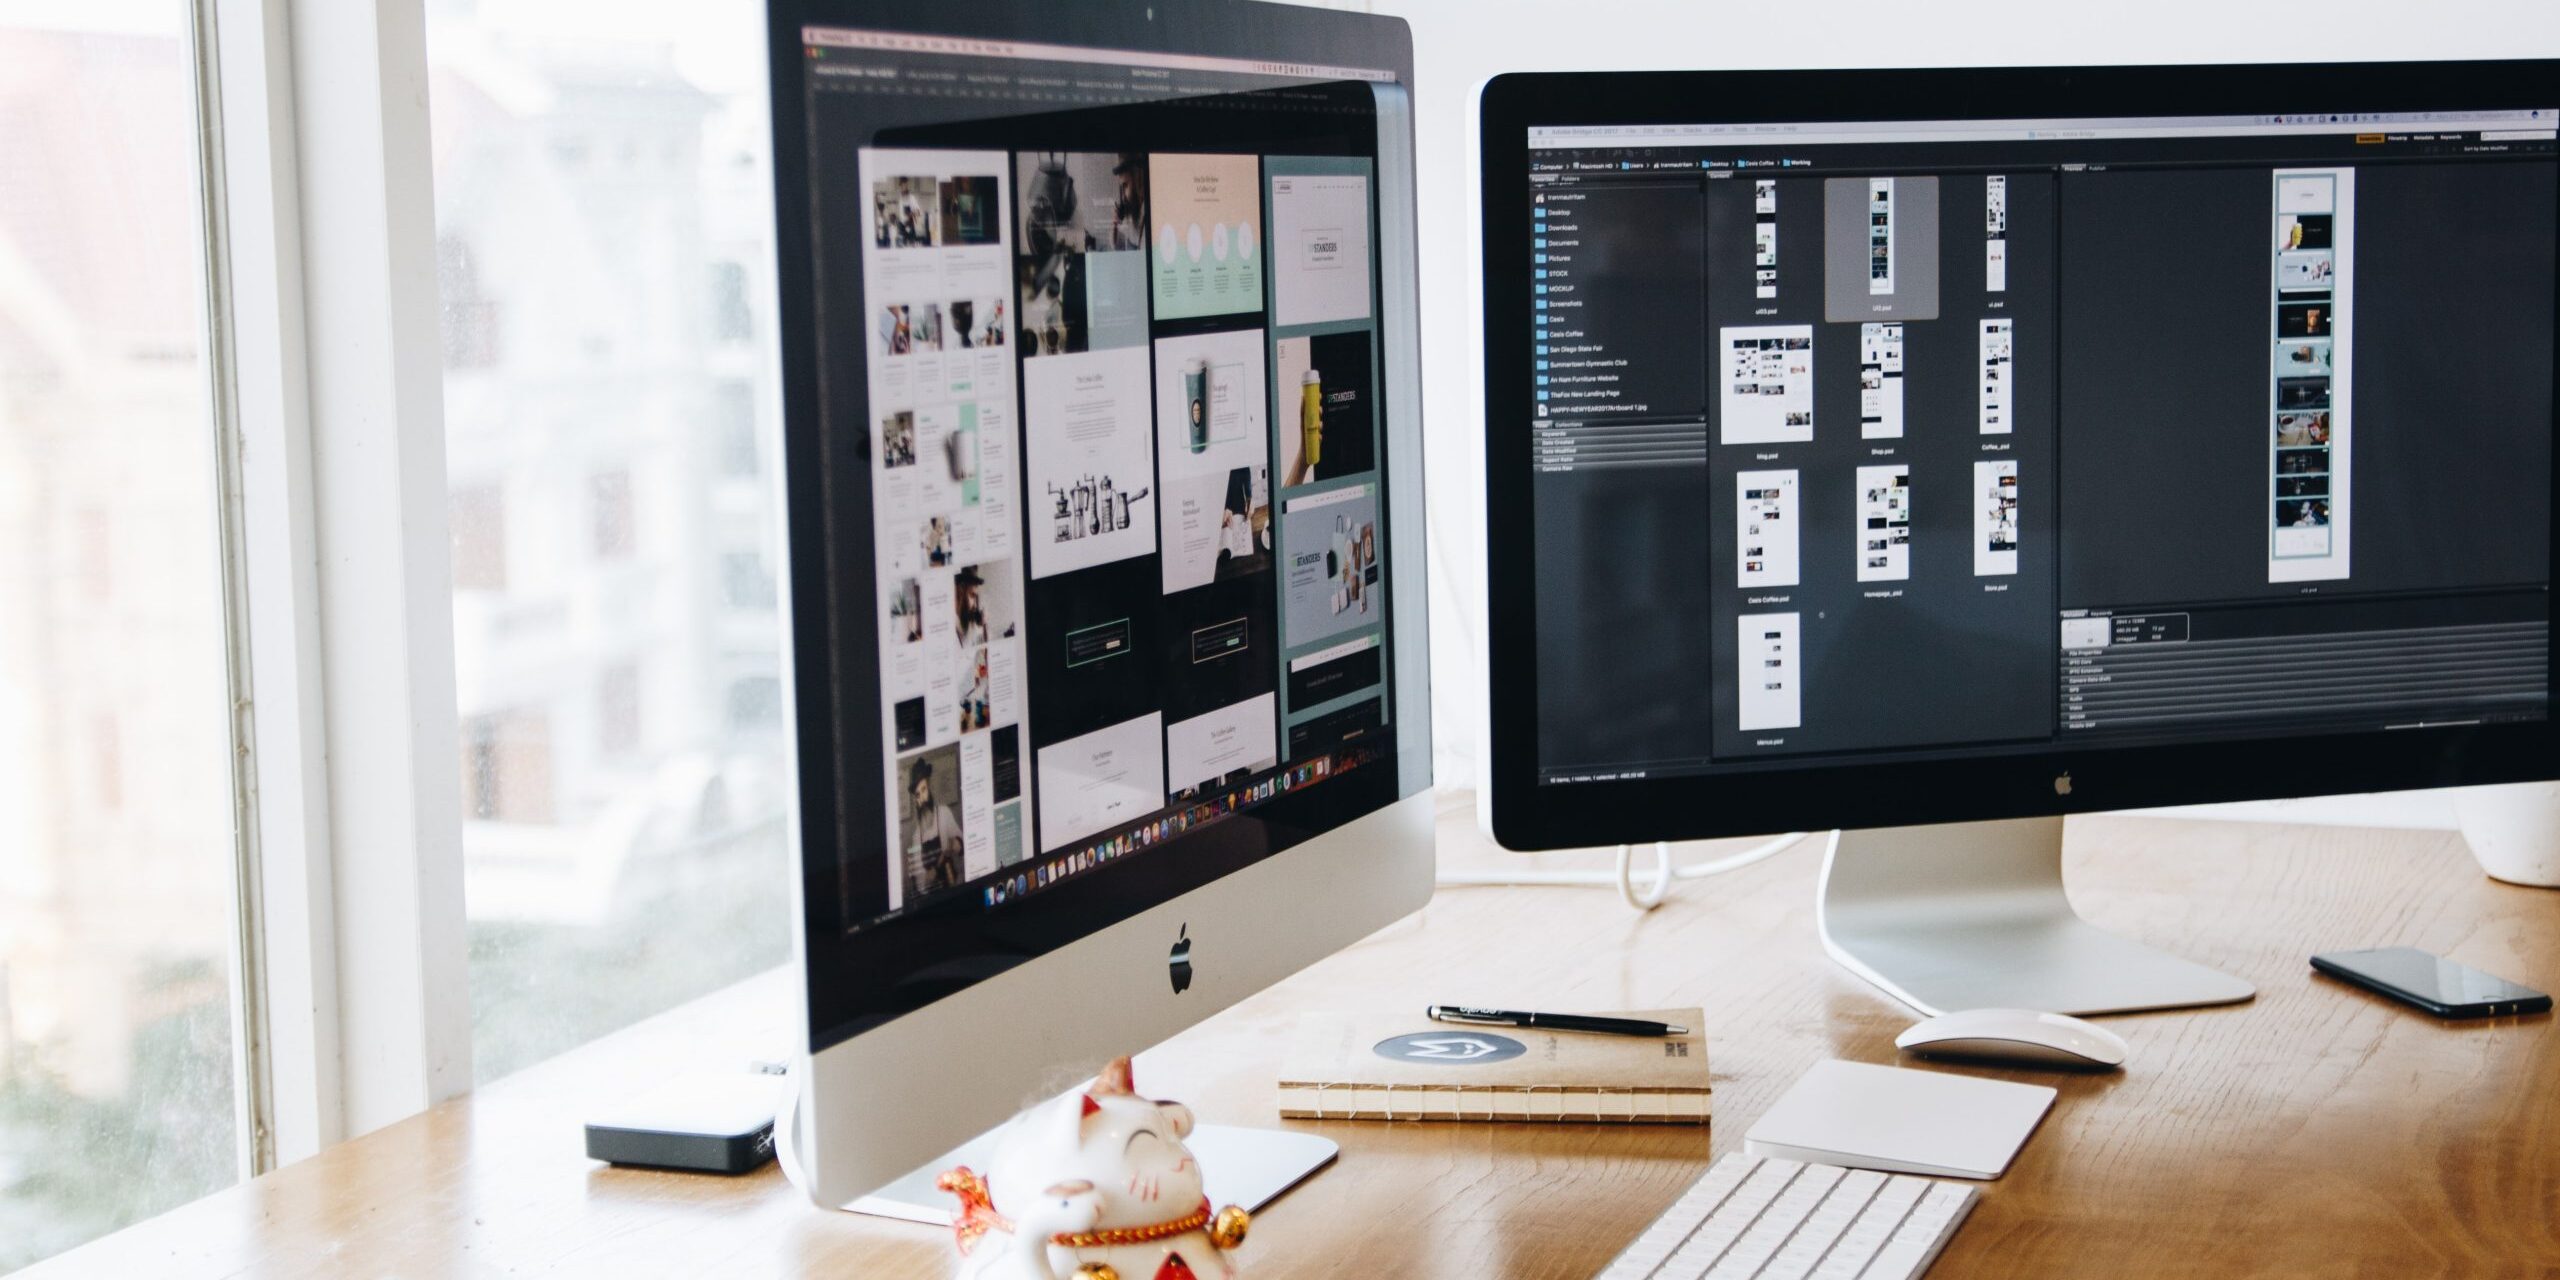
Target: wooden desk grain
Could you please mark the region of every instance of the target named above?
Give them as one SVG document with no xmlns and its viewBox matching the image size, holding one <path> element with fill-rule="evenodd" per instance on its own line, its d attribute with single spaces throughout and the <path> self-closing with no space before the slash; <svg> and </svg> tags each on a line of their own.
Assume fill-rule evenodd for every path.
<svg viewBox="0 0 2560 1280">
<path fill-rule="evenodd" d="M 2251 1005 L 2108 1020 L 2132 1045 L 2126 1072 L 2100 1077 L 1965 1069 L 2056 1084 L 2062 1098 L 2007 1177 L 1991 1184 L 1932 1277 L 2551 1274 L 2560 1268 L 2560 1048 L 2550 1016 L 2450 1025 L 2311 974 L 2313 950 L 2391 944 L 2421 946 L 2548 991 L 2560 986 L 2560 893 L 2503 886 L 2480 875 L 2456 835 L 2098 817 L 2072 822 L 2067 851 L 2076 899 L 2098 923 L 2244 975 L 2261 989 Z M 1430 1000 L 1566 1008 L 1705 1007 L 1719 1118 L 1712 1128 L 1300 1122 L 1342 1142 L 1342 1161 L 1259 1216 L 1243 1259 L 1255 1280 L 1356 1275 L 1406 1278 L 1589 1277 L 1818 1058 L 1897 1062 L 1891 1039 L 1912 1016 L 1824 959 L 1812 923 L 1816 840 L 1757 868 L 1682 888 L 1669 907 L 1639 918 L 1603 889 L 1464 889 L 1140 1058 L 1139 1084 L 1223 1122 L 1273 1124 L 1270 1073 L 1300 1012 L 1322 1009 L 1414 1010 Z M 72 1276 L 947 1276 L 945 1232 L 813 1210 L 773 1171 L 737 1180 L 609 1170 L 580 1155 L 580 1103 L 684 1062 L 730 1062 L 779 1041 L 788 978 L 778 973 L 24 1273 L 35 1280 Z M 1513 856 L 1486 848 L 1458 800 L 1443 818 L 1443 859 L 1460 866 Z"/>
</svg>

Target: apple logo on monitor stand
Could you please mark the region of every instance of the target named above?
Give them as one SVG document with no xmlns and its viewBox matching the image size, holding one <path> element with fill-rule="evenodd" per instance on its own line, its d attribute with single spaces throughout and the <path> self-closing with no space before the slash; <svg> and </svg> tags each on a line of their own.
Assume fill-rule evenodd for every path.
<svg viewBox="0 0 2560 1280">
<path fill-rule="evenodd" d="M 1187 923 L 1182 926 L 1181 935 L 1169 954 L 1170 978 L 1173 992 L 1178 995 L 1184 993 L 1192 983 L 1193 971 L 1191 960 L 1192 945 L 1187 936 Z"/>
</svg>

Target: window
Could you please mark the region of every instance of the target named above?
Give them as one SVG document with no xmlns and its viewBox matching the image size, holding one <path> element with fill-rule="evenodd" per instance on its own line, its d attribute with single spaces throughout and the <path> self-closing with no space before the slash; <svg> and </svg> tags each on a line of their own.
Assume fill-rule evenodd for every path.
<svg viewBox="0 0 2560 1280">
<path fill-rule="evenodd" d="M 495 363 L 499 337 L 495 303 L 482 294 L 470 245 L 458 236 L 444 236 L 437 241 L 438 277 L 446 368 L 451 369 L 483 368 Z"/>
<path fill-rule="evenodd" d="M 453 578 L 456 590 L 498 591 L 507 587 L 505 506 L 503 493 L 494 485 L 475 485 L 454 488 L 450 500 Z"/>
<path fill-rule="evenodd" d="M 631 558 L 635 550 L 636 534 L 634 520 L 631 473 L 626 470 L 618 470 L 594 476 L 590 484 L 593 507 L 593 550 L 598 559 L 619 560 Z"/>
<path fill-rule="evenodd" d="M 732 731 L 744 733 L 780 727 L 781 703 L 779 680 L 771 676 L 754 676 L 738 679 L 729 688 L 729 718 Z"/>
<path fill-rule="evenodd" d="M 465 798 L 467 812 L 476 820 L 520 824 L 545 824 L 554 819 L 552 754 L 548 719 L 540 711 L 514 710 L 472 718 L 463 725 Z"/>
<path fill-rule="evenodd" d="M 739 673 L 779 671 L 780 640 L 768 570 L 731 564 L 739 530 L 769 528 L 778 500 L 757 461 L 773 398 L 750 342 L 774 328 L 753 282 L 770 256 L 761 27 L 752 6 L 618 7 L 605 35 L 593 0 L 512 0 L 505 4 L 428 4 L 428 54 L 446 356 L 446 440 L 455 540 L 455 640 L 476 1075 L 487 1080 L 789 959 L 789 760 L 779 729 L 779 684 L 768 674 L 741 699 Z"/>
<path fill-rule="evenodd" d="M 752 551 L 725 553 L 722 558 L 724 588 L 728 603 L 737 609 L 772 609 L 777 601 L 776 583 L 772 574 L 765 566 L 761 555 Z"/>
<path fill-rule="evenodd" d="M 124 775 L 120 729 L 116 716 L 110 712 L 98 715 L 93 722 L 92 746 L 95 762 L 95 803 L 100 814 L 112 814 L 124 808 Z"/>
<path fill-rule="evenodd" d="M 193 76 L 181 0 L 98 6 L 86 0 L 33 0 L 0 8 L 0 257 L 10 278 L 0 290 L 0 1272 L 11 1271 L 235 1181 L 242 1151 L 234 1101 L 229 964 L 234 925 L 227 694 L 206 371 L 199 349 L 204 268 L 196 192 Z"/>
<path fill-rule="evenodd" d="M 597 703 L 598 746 L 609 755 L 627 752 L 639 747 L 641 741 L 640 676 L 636 665 L 625 663 L 607 668 L 599 679 Z"/>
<path fill-rule="evenodd" d="M 754 329 L 749 296 L 747 271 L 743 265 L 735 262 L 722 262 L 712 267 L 713 336 L 721 342 L 747 342 L 753 337 Z"/>
<path fill-rule="evenodd" d="M 744 380 L 732 379 L 721 382 L 713 389 L 712 420 L 723 476 L 734 479 L 756 479 L 760 473 L 760 450 L 754 384 Z"/>
<path fill-rule="evenodd" d="M 74 579 L 82 593 L 93 602 L 104 602 L 114 598 L 112 522 L 110 514 L 102 505 L 92 505 L 81 510 L 77 518 Z"/>
</svg>

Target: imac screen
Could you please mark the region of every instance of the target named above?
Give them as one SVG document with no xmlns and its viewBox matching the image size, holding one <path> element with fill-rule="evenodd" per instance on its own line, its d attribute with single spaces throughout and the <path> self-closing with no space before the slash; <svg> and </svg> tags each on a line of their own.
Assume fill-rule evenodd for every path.
<svg viewBox="0 0 2560 1280">
<path fill-rule="evenodd" d="M 810 27 L 803 34 L 816 413 L 793 424 L 816 437 L 818 506 L 794 512 L 794 557 L 822 557 L 798 574 L 799 673 L 832 723 L 833 825 L 804 833 L 812 943 L 840 957 L 812 964 L 812 984 L 864 1004 L 812 1018 L 822 1032 L 897 1010 L 1062 942 L 1208 875 L 1358 815 L 1392 779 L 1379 258 L 1378 90 L 1389 72 Z M 1059 895 L 1107 880 L 1122 888 L 1065 904 Z"/>
</svg>

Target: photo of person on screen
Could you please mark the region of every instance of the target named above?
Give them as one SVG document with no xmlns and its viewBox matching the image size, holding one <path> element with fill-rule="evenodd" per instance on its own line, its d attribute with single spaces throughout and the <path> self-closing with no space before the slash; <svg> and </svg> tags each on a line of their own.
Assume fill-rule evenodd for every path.
<svg viewBox="0 0 2560 1280">
<path fill-rule="evenodd" d="M 1137 250 L 1145 248 L 1146 229 L 1149 224 L 1146 163 L 1142 155 L 1121 152 L 1114 161 L 1115 200 L 1108 247 L 1113 250 Z"/>
<path fill-rule="evenodd" d="M 963 878 L 962 828 L 953 805 L 936 793 L 945 788 L 956 798 L 958 778 L 942 779 L 930 758 L 920 758 L 911 763 L 901 821 L 903 850 L 910 890 L 920 896 L 959 885 Z"/>
<path fill-rule="evenodd" d="M 953 596 L 956 636 L 963 649 L 987 644 L 987 628 L 980 593 L 985 581 L 975 566 L 962 567 L 954 577 Z"/>
</svg>

